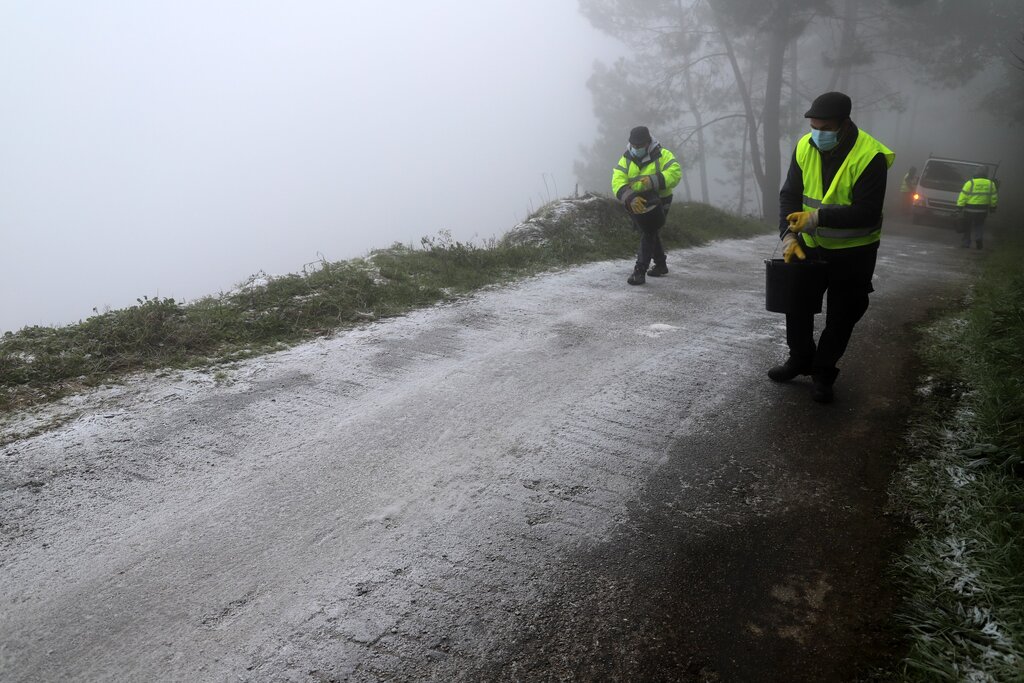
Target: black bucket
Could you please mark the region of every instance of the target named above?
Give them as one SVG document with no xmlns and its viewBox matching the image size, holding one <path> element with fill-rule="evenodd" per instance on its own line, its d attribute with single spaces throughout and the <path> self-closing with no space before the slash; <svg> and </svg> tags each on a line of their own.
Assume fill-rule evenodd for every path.
<svg viewBox="0 0 1024 683">
<path fill-rule="evenodd" d="M 765 260 L 766 272 L 766 310 L 779 313 L 820 313 L 822 309 L 822 297 L 827 285 L 826 262 L 818 260 L 794 261 L 788 264 L 782 259 Z"/>
</svg>

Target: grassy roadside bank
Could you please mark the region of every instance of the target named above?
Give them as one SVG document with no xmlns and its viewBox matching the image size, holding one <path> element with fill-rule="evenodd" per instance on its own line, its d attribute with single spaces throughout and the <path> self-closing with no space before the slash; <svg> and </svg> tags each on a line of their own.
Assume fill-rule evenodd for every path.
<svg viewBox="0 0 1024 683">
<path fill-rule="evenodd" d="M 0 413 L 51 401 L 141 370 L 194 367 L 252 356 L 333 332 L 462 296 L 481 288 L 552 269 L 613 258 L 628 258 L 639 240 L 622 208 L 611 198 L 589 195 L 550 203 L 501 238 L 481 245 L 456 241 L 447 233 L 423 238 L 419 246 L 395 245 L 352 260 L 320 263 L 316 269 L 278 277 L 254 276 L 234 291 L 186 303 L 167 298 L 140 298 L 135 306 L 99 314 L 78 323 L 61 327 L 28 327 L 0 338 Z M 662 235 L 666 248 L 694 246 L 716 238 L 747 237 L 772 231 L 769 225 L 731 215 L 704 204 L 674 204 Z"/>
<path fill-rule="evenodd" d="M 904 681 L 1024 682 L 1024 268 L 1024 237 L 1010 241 L 1005 237 L 990 256 L 967 309 L 935 321 L 926 329 L 922 352 L 926 376 L 919 390 L 923 397 L 908 437 L 908 460 L 893 484 L 891 497 L 893 508 L 911 522 L 917 534 L 895 566 L 895 577 L 906 598 L 900 619 L 911 644 L 898 679 Z"/>
</svg>

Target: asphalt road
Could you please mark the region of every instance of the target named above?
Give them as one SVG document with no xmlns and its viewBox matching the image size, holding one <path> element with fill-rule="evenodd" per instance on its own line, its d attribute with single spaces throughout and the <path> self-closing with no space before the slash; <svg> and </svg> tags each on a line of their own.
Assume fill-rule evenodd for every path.
<svg viewBox="0 0 1024 683">
<path fill-rule="evenodd" d="M 65 419 L 63 426 L 0 448 L 0 680 L 378 681 L 577 680 L 794 681 L 850 680 L 899 651 L 888 629 L 893 600 L 883 574 L 901 532 L 883 512 L 887 487 L 915 386 L 914 325 L 961 298 L 979 253 L 957 249 L 951 232 L 892 225 L 882 243 L 872 304 L 842 361 L 834 405 L 814 404 L 807 379 L 773 385 L 764 370 L 785 357 L 783 316 L 764 311 L 764 265 L 778 240 L 724 241 L 670 255 L 670 275 L 637 288 L 625 285 L 629 262 L 605 262 L 548 275 L 237 365 L 225 371 L 142 377 L 60 404 L 43 417 Z M 4 422 L 7 432 L 32 425 L 37 415 Z"/>
</svg>

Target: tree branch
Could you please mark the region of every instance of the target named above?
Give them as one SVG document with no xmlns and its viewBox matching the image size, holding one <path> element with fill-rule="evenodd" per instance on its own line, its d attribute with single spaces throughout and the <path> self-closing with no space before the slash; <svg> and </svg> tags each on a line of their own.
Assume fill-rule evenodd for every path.
<svg viewBox="0 0 1024 683">
<path fill-rule="evenodd" d="M 725 120 L 735 118 L 740 118 L 747 119 L 747 114 L 731 114 L 716 118 L 710 121 L 704 123 L 696 127 L 680 142 L 680 146 L 684 145 L 686 142 L 701 130 L 715 123 Z"/>
</svg>

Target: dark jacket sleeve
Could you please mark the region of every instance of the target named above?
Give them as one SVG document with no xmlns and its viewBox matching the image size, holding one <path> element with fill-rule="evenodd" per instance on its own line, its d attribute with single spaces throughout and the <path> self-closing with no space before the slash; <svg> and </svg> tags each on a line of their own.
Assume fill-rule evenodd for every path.
<svg viewBox="0 0 1024 683">
<path fill-rule="evenodd" d="M 779 227 L 780 237 L 784 236 L 788 228 L 786 216 L 791 213 L 803 210 L 803 183 L 802 173 L 796 159 L 796 154 L 794 149 L 786 179 L 780 192 L 780 218 Z"/>
<path fill-rule="evenodd" d="M 835 228 L 862 228 L 876 225 L 881 218 L 886 189 L 887 173 L 888 168 L 883 155 L 878 153 L 868 164 L 854 185 L 852 191 L 852 202 L 850 206 L 824 209 L 819 210 L 818 224 L 824 227 Z"/>
</svg>

